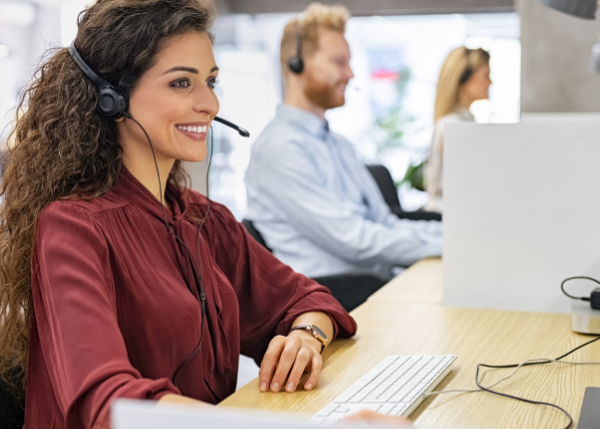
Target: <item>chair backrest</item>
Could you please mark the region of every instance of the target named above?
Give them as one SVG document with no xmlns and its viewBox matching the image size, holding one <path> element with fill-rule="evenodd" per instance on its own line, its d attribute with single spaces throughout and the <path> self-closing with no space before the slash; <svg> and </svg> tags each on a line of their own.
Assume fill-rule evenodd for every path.
<svg viewBox="0 0 600 429">
<path fill-rule="evenodd" d="M 22 429 L 24 425 L 24 411 L 23 407 L 13 394 L 1 380 L 0 383 L 0 429 Z"/>
<path fill-rule="evenodd" d="M 384 165 L 366 165 L 369 171 L 375 180 L 379 188 L 386 203 L 392 208 L 396 207 L 401 208 L 400 200 L 399 200 L 397 188 L 389 171 Z"/>
<path fill-rule="evenodd" d="M 242 223 L 252 237 L 264 247 L 272 253 L 272 249 L 269 248 L 264 240 L 264 239 L 260 233 L 254 226 L 253 222 L 251 220 L 245 219 L 241 221 L 243 222 Z"/>
</svg>

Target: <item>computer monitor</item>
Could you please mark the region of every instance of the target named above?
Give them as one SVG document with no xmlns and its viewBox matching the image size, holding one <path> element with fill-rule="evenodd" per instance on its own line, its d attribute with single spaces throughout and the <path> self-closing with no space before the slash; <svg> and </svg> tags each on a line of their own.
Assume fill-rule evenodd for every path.
<svg viewBox="0 0 600 429">
<path fill-rule="evenodd" d="M 570 313 L 571 302 L 560 290 L 561 281 L 570 276 L 586 276 L 600 278 L 600 265 L 598 215 L 600 211 L 600 115 L 544 115 L 540 114 L 526 118 L 519 124 L 481 124 L 465 123 L 449 124 L 446 130 L 444 149 L 444 304 L 453 306 Z M 589 285 L 571 284 L 572 291 L 578 293 L 590 292 Z"/>
</svg>

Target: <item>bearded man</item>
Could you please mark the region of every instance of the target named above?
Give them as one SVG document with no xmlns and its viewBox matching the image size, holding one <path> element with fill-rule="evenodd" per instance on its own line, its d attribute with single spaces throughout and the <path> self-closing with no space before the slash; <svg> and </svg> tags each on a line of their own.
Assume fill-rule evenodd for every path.
<svg viewBox="0 0 600 429">
<path fill-rule="evenodd" d="M 325 111 L 345 105 L 345 90 L 353 75 L 350 65 L 351 52 L 344 35 L 349 13 L 343 6 L 328 6 L 313 2 L 302 15 L 286 24 L 281 43 L 280 59 L 285 81 L 284 105 L 279 106 L 276 116 L 254 143 L 246 180 L 248 203 L 248 217 L 277 257 L 297 271 L 311 277 L 357 272 L 376 274 L 387 279 L 391 278 L 395 267 L 405 267 L 424 257 L 442 255 L 442 222 L 401 220 L 391 213 L 377 185 L 364 164 L 358 160 L 352 146 L 346 139 L 330 130 L 325 115 Z"/>
</svg>

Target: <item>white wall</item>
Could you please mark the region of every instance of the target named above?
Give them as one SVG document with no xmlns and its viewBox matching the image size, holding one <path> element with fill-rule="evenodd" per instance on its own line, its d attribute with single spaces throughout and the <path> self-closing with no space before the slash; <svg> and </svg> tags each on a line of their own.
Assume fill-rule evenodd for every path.
<svg viewBox="0 0 600 429">
<path fill-rule="evenodd" d="M 518 0 L 518 8 L 521 18 L 522 69 L 521 112 L 577 112 L 600 111 L 600 75 L 591 75 L 587 70 L 588 60 L 592 46 L 600 35 L 600 20 L 592 21 L 573 17 L 549 8 L 534 0 Z"/>
</svg>

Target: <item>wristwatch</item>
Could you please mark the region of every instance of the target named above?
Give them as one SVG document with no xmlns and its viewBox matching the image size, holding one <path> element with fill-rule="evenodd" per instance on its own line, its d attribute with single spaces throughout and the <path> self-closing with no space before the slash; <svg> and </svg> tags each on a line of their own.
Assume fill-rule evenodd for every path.
<svg viewBox="0 0 600 429">
<path fill-rule="evenodd" d="M 307 331 L 316 339 L 321 342 L 322 346 L 320 352 L 320 354 L 328 343 L 328 339 L 325 333 L 319 328 L 315 325 L 299 325 L 290 329 L 290 333 L 295 330 L 303 330 Z"/>
</svg>

